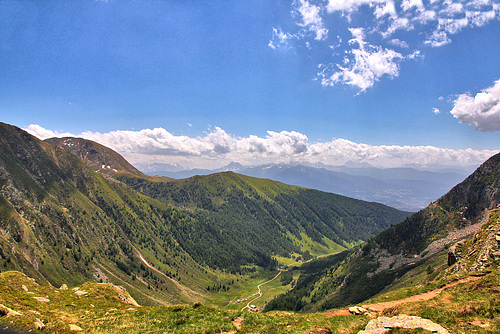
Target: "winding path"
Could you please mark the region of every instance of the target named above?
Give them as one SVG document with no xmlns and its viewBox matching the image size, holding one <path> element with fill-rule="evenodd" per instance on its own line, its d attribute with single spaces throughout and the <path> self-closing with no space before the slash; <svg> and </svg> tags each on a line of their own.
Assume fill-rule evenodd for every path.
<svg viewBox="0 0 500 334">
<path fill-rule="evenodd" d="M 443 291 L 448 288 L 461 284 L 477 280 L 482 278 L 482 276 L 469 276 L 464 278 L 451 282 L 441 287 L 419 294 L 399 300 L 384 302 L 369 304 L 361 305 L 365 308 L 371 311 L 380 312 L 384 311 L 386 309 L 390 308 L 406 303 L 410 303 L 426 301 L 434 298 L 439 295 Z"/>
<path fill-rule="evenodd" d="M 258 292 L 250 296 L 249 298 L 253 297 L 251 296 L 259 295 L 259 296 L 249 301 L 246 306 L 241 309 L 241 313 L 244 309 L 249 308 L 250 308 L 250 304 L 254 301 L 262 297 L 261 286 L 262 286 L 273 281 L 279 277 L 282 272 L 283 271 L 279 271 L 279 273 L 273 278 L 272 279 L 260 284 L 257 286 L 258 290 Z"/>
<path fill-rule="evenodd" d="M 440 294 L 444 290 L 451 287 L 456 286 L 456 285 L 473 281 L 480 279 L 483 276 L 470 276 L 451 282 L 441 287 L 422 293 L 413 296 L 398 300 L 368 304 L 361 305 L 361 306 L 369 311 L 376 312 L 382 312 L 386 309 L 394 307 L 406 303 L 410 303 L 426 301 L 434 298 Z M 344 315 L 354 315 L 347 309 L 338 309 L 323 314 L 329 316 Z"/>
<path fill-rule="evenodd" d="M 153 270 L 166 278 L 176 285 L 185 297 L 192 301 L 194 299 L 192 295 L 197 295 L 202 297 L 203 295 L 199 293 L 180 284 L 179 282 L 172 278 L 167 275 L 148 263 L 144 258 L 141 253 L 137 250 L 136 250 L 139 257 L 142 262 L 149 268 Z"/>
</svg>

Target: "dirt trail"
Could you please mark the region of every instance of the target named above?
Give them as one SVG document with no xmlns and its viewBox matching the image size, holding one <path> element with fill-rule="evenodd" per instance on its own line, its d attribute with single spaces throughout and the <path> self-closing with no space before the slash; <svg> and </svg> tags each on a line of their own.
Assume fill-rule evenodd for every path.
<svg viewBox="0 0 500 334">
<path fill-rule="evenodd" d="M 155 298 L 146 294 L 140 290 L 133 286 L 127 282 L 123 280 L 114 274 L 102 264 L 98 264 L 102 269 L 110 275 L 114 277 L 124 284 L 125 284 L 132 289 L 138 292 L 148 298 L 156 302 L 161 305 L 167 305 L 169 304 L 161 300 Z"/>
<path fill-rule="evenodd" d="M 197 295 L 202 297 L 204 296 L 200 293 L 190 289 L 180 284 L 179 282 L 172 278 L 167 275 L 148 263 L 144 258 L 140 252 L 136 250 L 139 257 L 144 264 L 149 268 L 155 271 L 163 276 L 175 284 L 188 299 L 193 300 L 193 296 L 191 295 Z"/>
<path fill-rule="evenodd" d="M 258 285 L 257 288 L 258 288 L 258 292 L 250 296 L 248 299 L 253 296 L 258 295 L 257 297 L 249 301 L 248 302 L 246 306 L 241 309 L 242 312 L 245 308 L 250 308 L 250 304 L 254 301 L 262 297 L 261 286 L 271 282 L 278 278 L 282 272 L 281 270 L 274 278 Z"/>
<path fill-rule="evenodd" d="M 481 276 L 469 276 L 459 280 L 453 281 L 441 287 L 416 295 L 406 298 L 398 300 L 378 303 L 366 304 L 362 305 L 362 307 L 370 311 L 375 312 L 383 312 L 384 310 L 398 306 L 402 304 L 426 301 L 434 298 L 446 289 L 457 285 L 477 280 L 483 277 Z M 323 314 L 326 315 L 333 316 L 336 315 L 354 315 L 347 310 L 349 309 L 342 309 L 340 310 L 336 310 L 329 312 Z"/>
</svg>

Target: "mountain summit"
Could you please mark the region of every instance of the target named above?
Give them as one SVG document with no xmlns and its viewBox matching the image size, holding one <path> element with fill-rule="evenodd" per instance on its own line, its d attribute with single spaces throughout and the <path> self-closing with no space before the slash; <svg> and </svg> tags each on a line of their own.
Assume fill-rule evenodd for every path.
<svg viewBox="0 0 500 334">
<path fill-rule="evenodd" d="M 109 175 L 113 175 L 117 173 L 129 173 L 135 175 L 142 175 L 142 173 L 133 166 L 118 153 L 100 144 L 93 141 L 81 138 L 67 137 L 63 138 L 51 138 L 44 140 L 54 146 L 58 146 L 79 157 L 84 163 L 93 168 L 94 171 Z"/>
</svg>

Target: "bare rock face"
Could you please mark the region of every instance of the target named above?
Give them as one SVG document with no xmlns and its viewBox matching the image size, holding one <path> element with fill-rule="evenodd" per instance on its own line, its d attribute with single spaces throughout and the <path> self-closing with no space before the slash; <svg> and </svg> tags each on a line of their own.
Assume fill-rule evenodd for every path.
<svg viewBox="0 0 500 334">
<path fill-rule="evenodd" d="M 135 306 L 141 306 L 133 299 L 135 298 L 131 297 L 124 287 L 120 286 L 114 286 L 115 288 L 118 292 L 118 297 L 122 302 Z"/>
<path fill-rule="evenodd" d="M 464 273 L 471 272 L 483 272 L 493 266 L 497 266 L 500 259 L 500 209 L 494 209 L 487 213 L 484 218 L 484 223 L 482 226 L 471 239 L 465 242 L 455 244 L 454 246 L 450 247 L 448 254 L 448 264 L 450 268 L 446 270 L 449 274 L 460 272 Z"/>
<path fill-rule="evenodd" d="M 448 261 L 447 259 L 448 266 L 451 266 L 457 262 L 462 256 L 461 247 L 459 246 L 463 246 L 464 242 L 462 241 L 460 241 L 458 242 L 449 248 L 448 255 Z"/>
</svg>

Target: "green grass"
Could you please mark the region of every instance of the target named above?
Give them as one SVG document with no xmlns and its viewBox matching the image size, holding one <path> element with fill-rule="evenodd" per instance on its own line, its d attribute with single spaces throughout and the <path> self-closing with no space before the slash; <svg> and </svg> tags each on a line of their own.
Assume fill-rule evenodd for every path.
<svg viewBox="0 0 500 334">
<path fill-rule="evenodd" d="M 238 280 L 231 287 L 229 291 L 212 292 L 207 299 L 207 303 L 224 307 L 231 310 L 241 310 L 247 303 L 230 303 L 239 299 L 248 298 L 258 292 L 257 286 L 275 277 L 278 272 L 266 270 L 259 268 L 258 273 L 256 273 L 245 275 L 238 275 Z M 282 293 L 289 289 L 291 285 L 281 286 L 280 278 L 266 285 L 262 286 L 261 291 L 263 292 L 263 296 L 254 303 L 258 306 L 263 306 L 263 303 L 273 298 L 278 294 Z M 252 299 L 256 296 L 249 298 Z"/>
<path fill-rule="evenodd" d="M 427 301 L 414 303 L 408 303 L 400 305 L 392 309 L 386 310 L 386 315 L 405 314 L 409 314 L 419 316 L 433 321 L 447 328 L 454 333 L 500 333 L 500 270 L 495 267 L 491 273 L 475 281 L 460 284 L 446 289 L 434 298 Z"/>
<path fill-rule="evenodd" d="M 208 306 L 198 303 L 187 305 L 157 306 L 136 306 L 120 301 L 129 294 L 120 291 L 110 284 L 85 283 L 78 290 L 88 292 L 78 297 L 71 287 L 67 290 L 60 290 L 53 287 L 39 285 L 19 272 L 5 272 L 0 274 L 0 325 L 27 330 L 35 330 L 37 319 L 45 325 L 44 331 L 58 333 L 71 333 L 70 324 L 80 327 L 83 333 L 216 333 L 231 331 L 241 333 L 301 333 L 323 327 L 331 328 L 334 332 L 357 333 L 366 323 L 368 319 L 364 317 L 326 317 L 320 314 L 298 314 L 287 312 L 275 312 L 268 314 L 246 312 L 213 306 Z M 239 317 L 244 318 L 238 331 L 233 322 Z M 14 310 L 21 315 L 6 315 L 10 310 Z M 32 297 L 44 297 L 46 301 L 39 301 Z M 277 288 L 271 285 L 269 289 Z"/>
<path fill-rule="evenodd" d="M 122 302 L 129 295 L 110 284 L 84 283 L 78 290 L 88 292 L 78 297 L 72 288 L 65 290 L 60 290 L 53 287 L 39 285 L 17 271 L 0 273 L 0 325 L 34 331 L 37 318 L 44 324 L 46 332 L 71 333 L 70 324 L 78 326 L 86 333 L 218 333 L 222 332 L 245 333 L 302 333 L 327 328 L 333 333 L 356 333 L 364 328 L 370 319 L 364 316 L 330 316 L 318 313 L 271 312 L 264 314 L 206 305 L 200 303 L 168 306 L 136 306 Z M 449 329 L 454 333 L 498 333 L 500 329 L 500 271 L 496 267 L 493 272 L 475 281 L 462 284 L 447 289 L 433 299 L 423 302 L 403 304 L 385 311 L 383 315 L 390 316 L 398 314 L 416 315 L 433 321 Z M 264 275 L 248 279 L 245 283 L 248 289 L 254 284 L 273 276 L 274 272 L 268 272 Z M 279 278 L 263 288 L 264 294 L 272 295 L 272 289 L 280 289 L 280 283 Z M 427 333 L 426 331 L 395 328 L 389 333 Z M 11 309 L 21 314 L 8 316 Z M 234 321 L 242 318 L 241 322 L 236 326 Z M 40 301 L 33 297 L 40 297 L 48 299 Z"/>
</svg>

